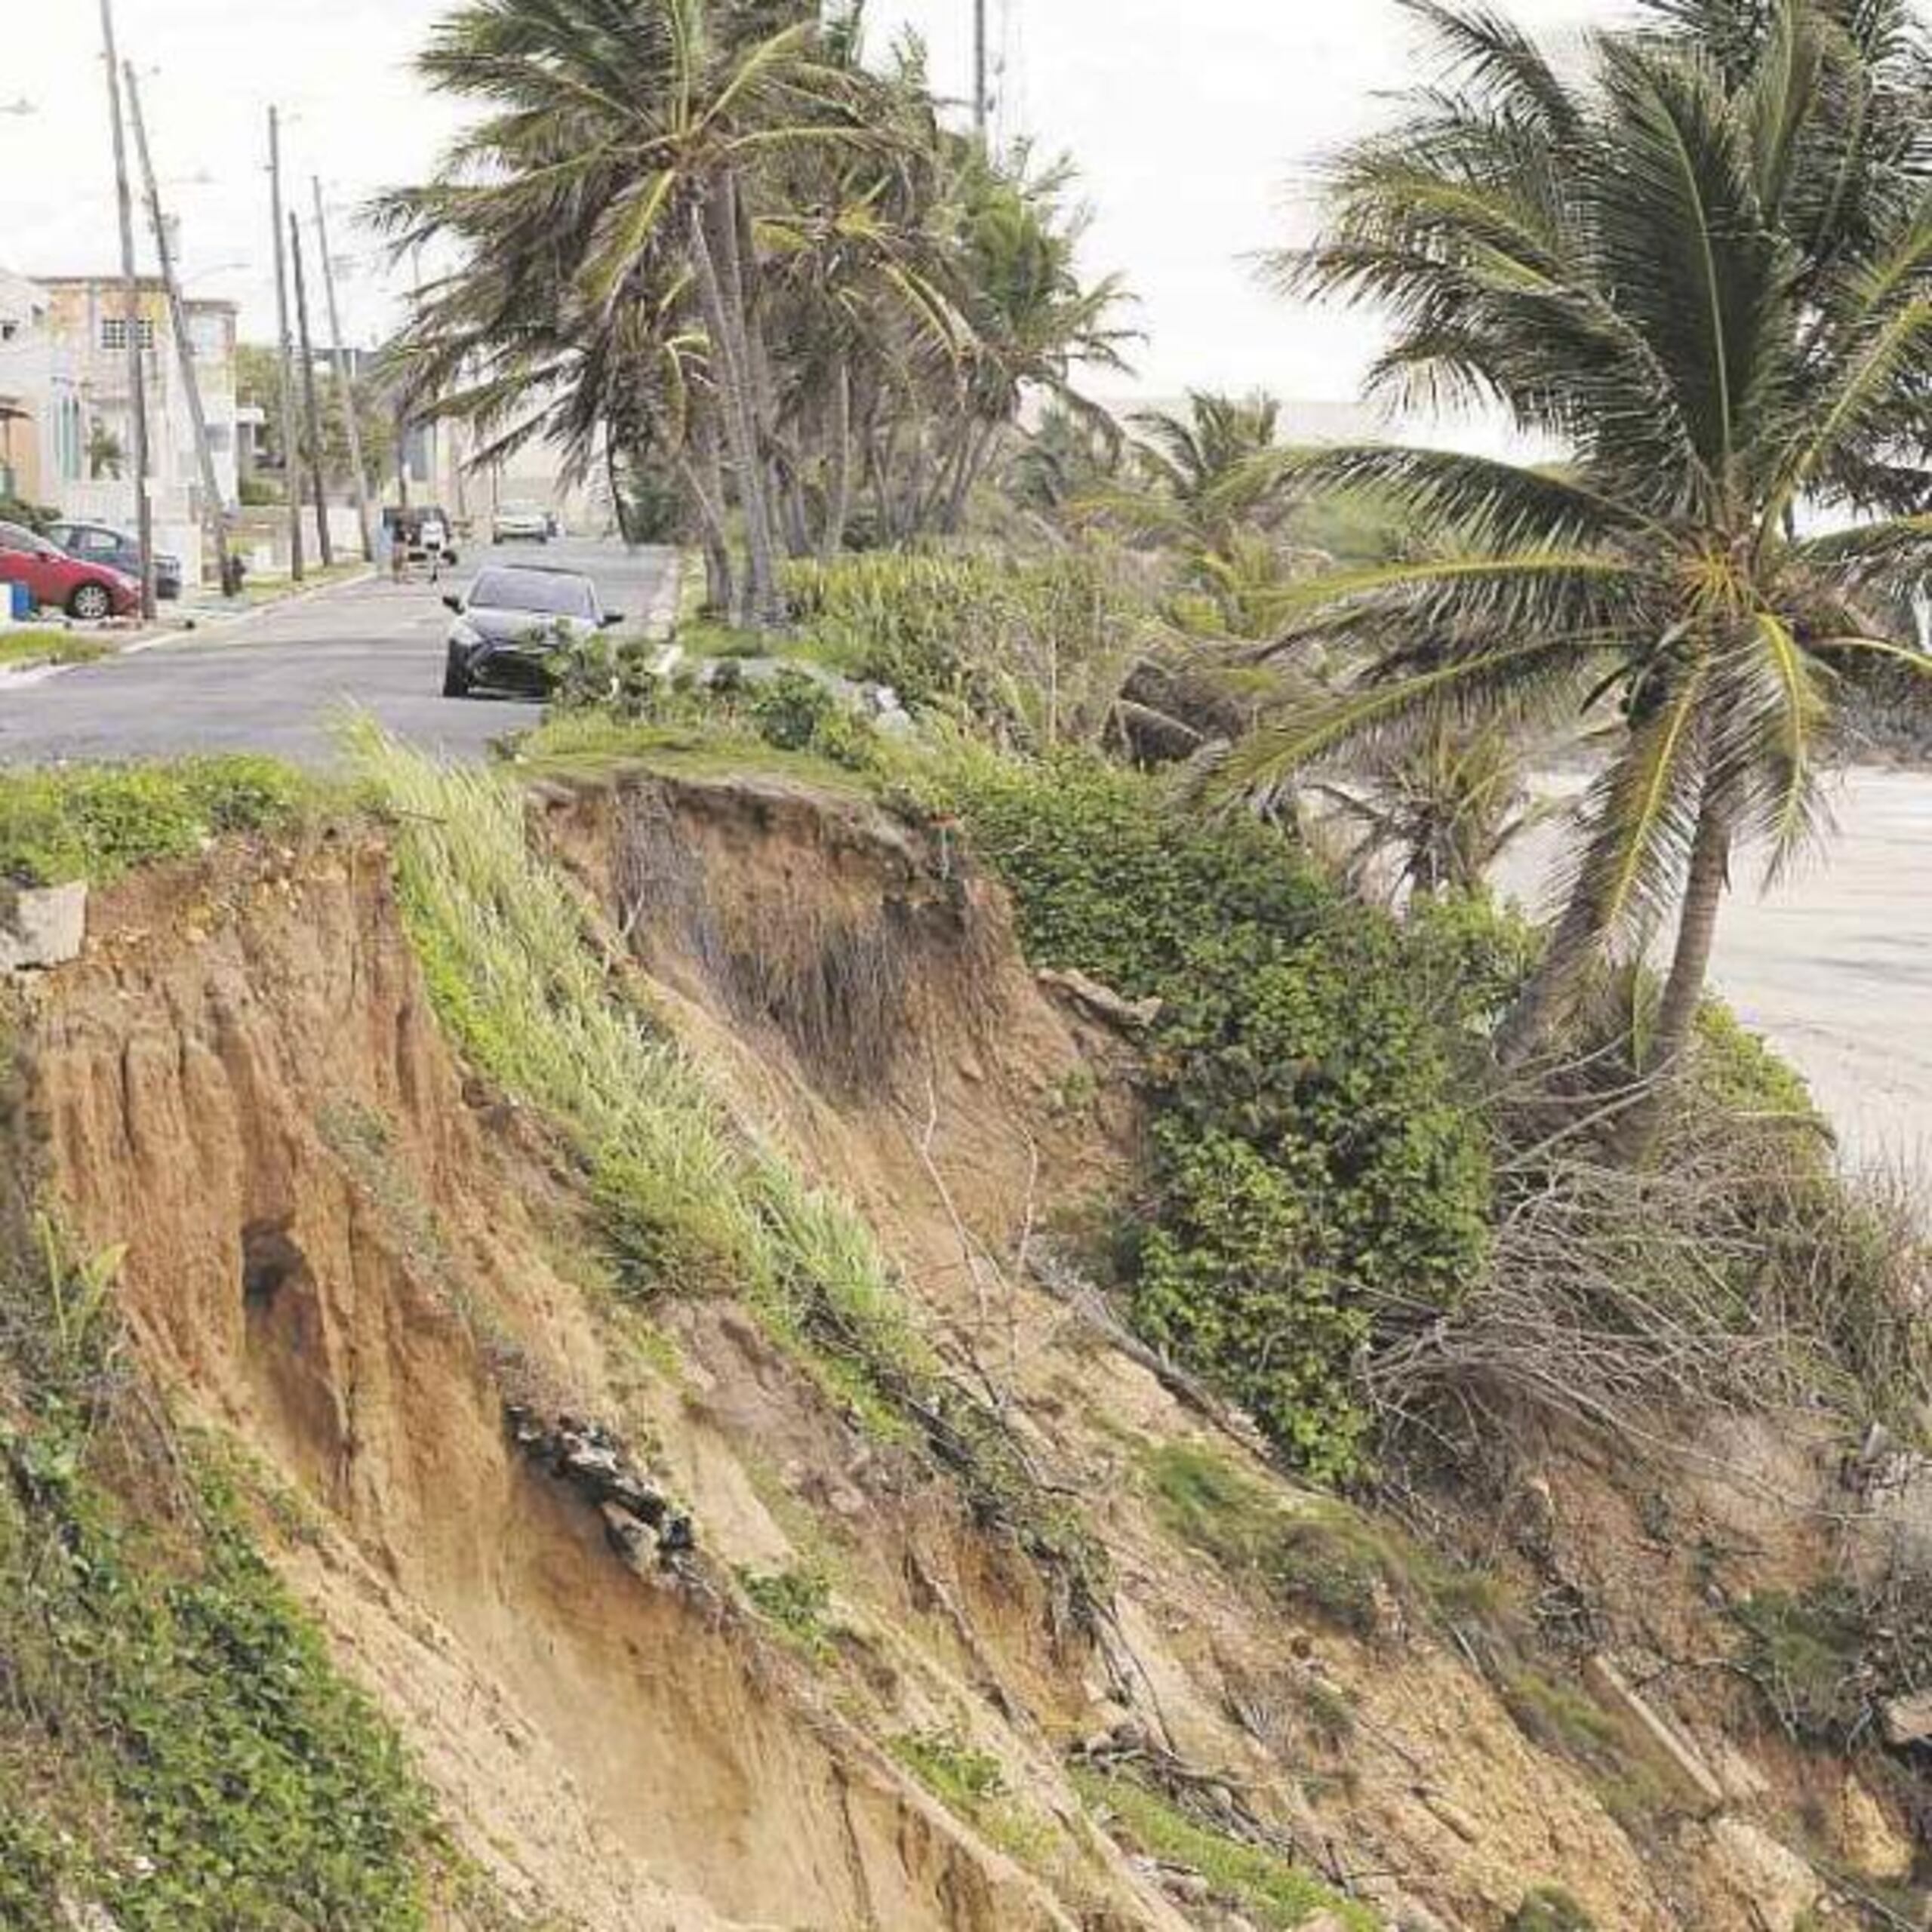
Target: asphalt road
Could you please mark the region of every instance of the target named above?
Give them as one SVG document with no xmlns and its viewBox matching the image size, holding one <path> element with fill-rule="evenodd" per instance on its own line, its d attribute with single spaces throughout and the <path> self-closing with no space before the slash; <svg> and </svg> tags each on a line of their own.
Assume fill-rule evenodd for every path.
<svg viewBox="0 0 1932 1932">
<path fill-rule="evenodd" d="M 614 543 L 568 540 L 542 547 L 524 544 L 469 557 L 433 587 L 420 570 L 410 583 L 358 583 L 269 610 L 229 627 L 201 632 L 94 663 L 0 681 L 0 765 L 240 750 L 266 752 L 312 768 L 328 765 L 336 756 L 332 722 L 351 706 L 368 710 L 389 729 L 426 747 L 466 757 L 480 755 L 490 740 L 536 722 L 537 706 L 500 699 L 445 700 L 440 696 L 448 614 L 441 598 L 466 588 L 481 563 L 493 558 L 582 569 L 595 578 L 606 605 L 641 622 L 666 586 L 672 553 L 661 549 L 629 552 Z"/>
</svg>

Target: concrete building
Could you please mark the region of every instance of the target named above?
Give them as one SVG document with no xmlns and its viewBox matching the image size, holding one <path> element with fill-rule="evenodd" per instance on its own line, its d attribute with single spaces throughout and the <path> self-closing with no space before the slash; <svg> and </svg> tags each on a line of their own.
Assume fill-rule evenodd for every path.
<svg viewBox="0 0 1932 1932">
<path fill-rule="evenodd" d="M 32 281 L 0 269 L 0 494 L 35 503 L 51 501 L 66 476 L 80 472 L 85 437 L 84 414 L 70 359 L 56 343 L 49 326 L 50 302 L 46 291 Z"/>
<path fill-rule="evenodd" d="M 65 516 L 95 519 L 131 531 L 137 519 L 131 469 L 132 426 L 127 355 L 128 324 L 123 284 L 115 275 L 38 278 L 45 307 L 44 330 L 54 372 L 55 452 L 51 474 L 44 471 L 38 500 L 57 505 Z M 190 411 L 163 283 L 152 276 L 138 282 L 138 318 L 134 325 L 143 358 L 149 446 L 150 492 L 157 548 L 180 555 L 190 585 L 203 580 L 203 494 Z M 219 488 L 226 509 L 237 504 L 236 306 L 229 301 L 189 299 L 184 305 Z"/>
</svg>

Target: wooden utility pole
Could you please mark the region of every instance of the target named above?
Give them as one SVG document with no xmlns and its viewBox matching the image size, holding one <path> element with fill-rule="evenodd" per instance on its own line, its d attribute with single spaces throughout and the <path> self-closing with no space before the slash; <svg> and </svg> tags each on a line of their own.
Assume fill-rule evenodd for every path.
<svg viewBox="0 0 1932 1932">
<path fill-rule="evenodd" d="M 178 280 L 170 235 L 161 202 L 135 70 L 131 61 L 125 67 L 129 112 L 159 264 L 168 303 L 180 371 L 189 407 L 204 501 L 204 517 L 214 543 L 222 593 L 226 597 L 235 593 L 224 501 L 215 469 L 186 308 Z"/>
<path fill-rule="evenodd" d="M 352 468 L 361 546 L 365 561 L 374 562 L 375 555 L 370 493 L 361 437 L 357 396 L 343 335 L 321 181 L 312 177 L 317 245 L 320 254 L 339 398 L 344 419 Z"/>
<path fill-rule="evenodd" d="M 989 148 L 990 112 L 988 0 L 974 0 L 974 127 L 982 150 Z"/>
<path fill-rule="evenodd" d="M 283 441 L 285 491 L 288 500 L 291 579 L 297 583 L 305 577 L 299 448 L 296 423 L 283 218 L 278 109 L 272 106 L 268 111 L 278 314 L 281 426 Z"/>
<path fill-rule="evenodd" d="M 115 171 L 122 272 L 129 395 L 131 458 L 136 503 L 137 534 L 141 557 L 141 610 L 143 618 L 152 622 L 156 613 L 152 506 L 149 492 L 149 453 L 140 297 L 135 245 L 132 197 L 128 171 L 125 138 L 120 92 L 120 68 L 110 0 L 100 0 L 100 13 L 107 70 Z"/>
<path fill-rule="evenodd" d="M 310 466 L 316 510 L 321 558 L 325 569 L 334 566 L 333 540 L 328 525 L 325 454 L 315 375 L 315 361 L 306 291 L 303 246 L 297 218 L 291 209 L 288 217 L 294 272 Z"/>
</svg>

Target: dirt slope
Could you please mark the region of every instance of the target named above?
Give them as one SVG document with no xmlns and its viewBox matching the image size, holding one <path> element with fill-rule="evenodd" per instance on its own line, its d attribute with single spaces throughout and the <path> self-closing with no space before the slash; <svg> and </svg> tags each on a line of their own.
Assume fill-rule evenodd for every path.
<svg viewBox="0 0 1932 1932">
<path fill-rule="evenodd" d="M 1799 1765 L 1730 1697 L 1684 1690 L 1673 1717 L 1725 1786 L 1721 1810 L 1684 1801 L 1558 1660 L 1527 1690 L 1451 1634 L 1383 1549 L 1348 1573 L 1346 1601 L 1284 1601 L 1176 1516 L 1180 1479 L 1228 1469 L 1277 1510 L 1320 1516 L 1062 1295 L 1042 1288 L 1057 1228 L 1118 1198 L 1137 1151 L 1133 1043 L 1026 970 L 998 895 L 949 851 L 872 808 L 765 781 L 649 782 L 546 794 L 533 817 L 629 949 L 638 987 L 712 1071 L 742 1119 L 865 1209 L 949 1355 L 995 1393 L 1045 1483 L 1080 1501 L 1112 1556 L 1115 1607 L 1097 1633 L 1068 1628 L 1037 1571 L 914 1457 L 869 1437 L 730 1302 L 667 1303 L 646 1322 L 614 1298 L 591 1250 L 581 1177 L 540 1126 L 465 1074 L 438 1032 L 399 919 L 383 843 L 358 831 L 137 882 L 98 909 L 88 956 L 39 989 L 26 1032 L 32 1099 L 60 1196 L 87 1242 L 128 1244 L 124 1294 L 143 1356 L 183 1402 L 246 1445 L 289 1502 L 278 1561 L 401 1728 L 466 1846 L 532 1917 L 586 1928 L 1172 1927 L 1239 1924 L 1195 1871 L 1106 1813 L 1109 1775 L 1153 1776 L 1196 1817 L 1286 1845 L 1384 1924 L 1494 1932 L 1537 1886 L 1561 1885 L 1608 1931 L 1792 1932 L 1824 1890 L 1788 1841 L 1804 1806 L 1838 1805 L 1832 1854 L 1897 1863 L 1896 1825 L 1842 1766 Z M 505 1405 L 607 1422 L 691 1513 L 700 1555 L 670 1570 L 639 1558 L 582 1492 L 518 1449 Z M 1534 1586 L 1595 1553 L 1606 1644 L 1646 1637 L 1610 1586 L 1617 1473 L 1555 1457 L 1542 1568 L 1499 1537 L 1495 1567 Z M 748 1610 L 739 1577 L 825 1577 L 831 1608 L 793 1637 Z M 1700 1638 L 1694 1577 L 1662 1564 L 1647 1582 L 1687 1606 L 1676 1638 Z M 998 1767 L 992 1793 L 952 1789 L 934 1755 Z M 1706 1528 L 1743 1506 L 1716 1492 L 1683 1505 Z"/>
</svg>

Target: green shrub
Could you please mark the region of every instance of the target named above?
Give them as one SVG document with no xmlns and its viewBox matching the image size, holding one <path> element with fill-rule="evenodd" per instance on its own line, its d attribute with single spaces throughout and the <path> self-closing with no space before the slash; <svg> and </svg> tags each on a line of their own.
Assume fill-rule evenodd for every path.
<svg viewBox="0 0 1932 1932">
<path fill-rule="evenodd" d="M 970 1820 L 980 1817 L 986 1807 L 1006 1795 L 1007 1783 L 998 1760 L 970 1745 L 958 1730 L 930 1730 L 900 1735 L 888 1741 L 891 1753 L 952 1810 Z"/>
<path fill-rule="evenodd" d="M 824 1657 L 832 1649 L 829 1617 L 832 1598 L 831 1583 L 819 1569 L 805 1567 L 768 1574 L 740 1570 L 739 1580 L 749 1601 L 759 1614 L 782 1631 L 795 1647 L 814 1659 Z"/>
<path fill-rule="evenodd" d="M 1760 1592 L 1736 1606 L 1732 1614 L 1743 1636 L 1739 1668 L 1759 1690 L 1789 1734 L 1800 1741 L 1842 1749 L 1869 1729 L 1876 1705 L 1885 1695 L 1897 1644 L 1874 1626 L 1891 1620 L 1875 1618 L 1850 1583 L 1830 1580 L 1799 1592 Z M 1928 1648 L 1921 1664 L 1932 1663 L 1932 1648 Z"/>
<path fill-rule="evenodd" d="M 881 552 L 842 558 L 829 566 L 801 563 L 789 566 L 785 583 L 813 656 L 853 677 L 891 686 L 910 707 L 940 709 L 990 730 L 1002 739 L 1035 748 L 1092 740 L 1105 725 L 1125 679 L 1158 632 L 1153 611 L 1101 552 L 1076 551 L 1032 562 L 977 553 L 915 554 Z"/>
<path fill-rule="evenodd" d="M 1360 1469 L 1366 1424 L 1352 1375 L 1379 1304 L 1451 1306 L 1482 1265 L 1491 1198 L 1484 1124 L 1463 1091 L 1458 1037 L 1478 1019 L 1466 987 L 1438 990 L 1450 942 L 1435 928 L 1416 934 L 1341 895 L 1277 834 L 1251 821 L 1200 824 L 1155 783 L 1073 754 L 1031 765 L 966 752 L 951 760 L 937 788 L 962 818 L 973 848 L 1013 891 L 1026 952 L 1035 965 L 1078 968 L 1130 995 L 1164 1002 L 1152 1032 L 1153 1171 L 1131 1297 L 1135 1327 L 1249 1409 L 1297 1465 L 1321 1478 L 1346 1478 Z M 1463 961 L 1492 955 L 1491 982 L 1500 992 L 1515 971 L 1515 930 L 1465 911 L 1453 948 Z"/>
<path fill-rule="evenodd" d="M 251 755 L 192 758 L 170 763 L 0 773 L 0 879 L 20 885 L 48 885 L 82 878 L 103 884 L 142 865 L 190 857 L 217 835 L 272 829 L 292 820 L 309 793 L 306 780 L 276 761 Z"/>
<path fill-rule="evenodd" d="M 752 686 L 746 703 L 759 734 L 775 749 L 800 752 L 814 747 L 822 730 L 843 707 L 838 696 L 808 672 L 786 666 L 770 678 Z"/>
</svg>

